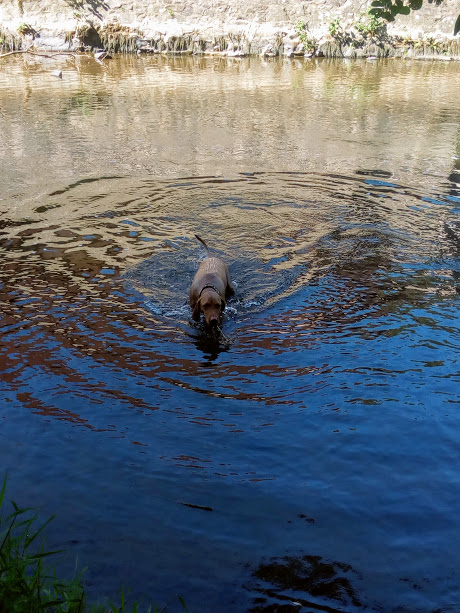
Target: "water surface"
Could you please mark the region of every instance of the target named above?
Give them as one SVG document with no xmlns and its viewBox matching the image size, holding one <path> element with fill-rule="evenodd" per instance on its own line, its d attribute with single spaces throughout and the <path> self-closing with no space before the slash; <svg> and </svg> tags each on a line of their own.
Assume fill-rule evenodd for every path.
<svg viewBox="0 0 460 613">
<path fill-rule="evenodd" d="M 123 582 L 135 595 L 164 604 L 179 592 L 193 611 L 374 611 L 411 612 L 455 611 L 460 601 L 458 479 L 460 206 L 458 65 L 450 63 L 356 62 L 265 62 L 257 60 L 130 58 L 99 64 L 90 58 L 41 61 L 14 57 L 0 65 L 1 283 L 0 465 L 9 475 L 9 493 L 18 503 L 41 506 L 44 514 L 58 512 L 48 542 L 69 551 L 62 564 L 71 569 L 76 554 L 84 567 L 90 596 L 114 595 Z M 193 235 L 197 233 L 227 262 L 238 293 L 228 304 L 221 343 L 190 322 L 188 287 L 204 251 Z M 62 81 L 48 74 L 58 66 L 64 71 Z"/>
</svg>

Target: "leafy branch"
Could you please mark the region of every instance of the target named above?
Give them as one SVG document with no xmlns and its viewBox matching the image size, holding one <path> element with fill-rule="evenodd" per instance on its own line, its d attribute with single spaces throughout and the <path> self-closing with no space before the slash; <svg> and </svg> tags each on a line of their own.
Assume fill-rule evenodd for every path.
<svg viewBox="0 0 460 613">
<path fill-rule="evenodd" d="M 405 15 L 409 15 L 411 11 L 418 10 L 423 6 L 423 0 L 373 0 L 369 12 L 370 13 L 387 21 L 392 22 L 398 14 Z M 454 36 L 460 32 L 460 15 L 459 15 L 454 26 Z M 427 0 L 429 4 L 435 3 L 438 7 L 444 0 Z"/>
</svg>

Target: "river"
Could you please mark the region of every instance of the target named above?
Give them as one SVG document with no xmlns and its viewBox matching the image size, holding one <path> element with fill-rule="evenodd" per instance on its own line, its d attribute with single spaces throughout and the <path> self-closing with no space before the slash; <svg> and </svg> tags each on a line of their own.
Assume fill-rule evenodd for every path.
<svg viewBox="0 0 460 613">
<path fill-rule="evenodd" d="M 88 56 L 47 59 L 14 55 L 0 64 L 0 328 L 0 477 L 8 472 L 7 496 L 26 506 L 40 506 L 42 515 L 57 514 L 48 531 L 47 546 L 66 549 L 60 569 L 72 569 L 76 557 L 83 568 L 89 598 L 114 597 L 123 583 L 138 598 L 182 611 L 175 595 L 182 595 L 191 613 L 297 611 L 426 613 L 458 611 L 460 596 L 459 433 L 460 73 L 457 62 L 278 60 L 177 57 L 119 57 L 99 62 Z M 218 341 L 189 319 L 188 287 L 205 252 L 193 234 L 198 233 L 228 265 L 237 292 L 227 305 L 222 338 Z"/>
</svg>

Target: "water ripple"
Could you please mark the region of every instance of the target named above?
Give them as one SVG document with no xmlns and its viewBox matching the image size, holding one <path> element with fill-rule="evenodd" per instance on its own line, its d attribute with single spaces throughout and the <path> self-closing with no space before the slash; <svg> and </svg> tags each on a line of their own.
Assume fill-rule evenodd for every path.
<svg viewBox="0 0 460 613">
<path fill-rule="evenodd" d="M 193 510 L 216 509 L 235 529 L 247 512 L 241 500 L 248 500 L 254 515 L 267 506 L 290 527 L 295 507 L 309 504 L 308 517 L 327 517 L 339 535 L 337 560 L 351 551 L 350 526 L 361 525 L 365 542 L 378 541 L 371 566 L 381 568 L 380 552 L 393 553 L 405 538 L 412 506 L 403 500 L 407 489 L 426 512 L 416 518 L 425 531 L 441 511 L 456 526 L 450 506 L 448 466 L 458 443 L 445 423 L 456 424 L 458 399 L 458 285 L 460 274 L 456 236 L 456 201 L 438 191 L 432 194 L 398 183 L 379 171 L 360 171 L 351 176 L 322 173 L 250 173 L 226 180 L 207 176 L 166 180 L 108 177 L 77 182 L 21 203 L 2 201 L 0 286 L 2 347 L 0 381 L 5 424 L 26 424 L 34 417 L 47 426 L 34 453 L 41 454 L 42 445 L 58 445 L 61 456 L 85 446 L 85 470 L 94 471 L 100 449 L 122 472 L 139 462 L 138 481 L 149 481 L 142 499 L 150 499 L 153 477 L 161 484 L 155 503 L 168 506 L 177 501 Z M 204 253 L 194 234 L 205 236 L 213 252 L 227 261 L 238 292 L 229 302 L 223 327 L 228 343 L 217 342 L 189 319 L 188 286 Z M 430 496 L 438 501 L 440 512 L 425 501 L 426 459 L 430 458 Z M 217 504 L 199 495 L 203 479 L 212 483 Z M 441 552 L 452 535 L 447 527 L 434 541 Z M 370 560 L 358 553 L 354 565 L 366 572 Z M 243 529 L 242 543 L 248 556 L 253 537 Z M 292 524 L 291 546 L 296 547 L 302 532 Z M 380 541 L 373 528 L 379 521 L 384 527 Z M 400 565 L 406 574 L 412 572 L 410 559 Z M 326 548 L 320 526 L 314 538 Z M 315 559 L 303 556 L 305 573 Z M 419 539 L 404 546 L 416 553 Z M 80 500 L 90 508 L 89 495 L 81 493 Z M 260 572 L 253 590 L 262 591 Z M 387 575 L 394 573 L 389 561 L 384 563 Z M 84 437 L 88 431 L 94 438 L 89 445 Z M 432 452 L 442 440 L 442 453 Z M 280 601 L 282 593 L 269 592 Z M 177 482 L 185 493 L 177 494 Z"/>
</svg>

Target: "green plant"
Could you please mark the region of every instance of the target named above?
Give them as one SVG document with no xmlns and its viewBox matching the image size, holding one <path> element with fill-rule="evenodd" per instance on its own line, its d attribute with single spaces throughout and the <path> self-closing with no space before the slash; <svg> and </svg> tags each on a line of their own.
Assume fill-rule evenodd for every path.
<svg viewBox="0 0 460 613">
<path fill-rule="evenodd" d="M 313 52 L 316 47 L 316 43 L 315 39 L 308 36 L 307 25 L 304 20 L 299 20 L 295 25 L 295 30 L 298 37 L 300 41 L 303 45 L 305 50 L 309 52 Z"/>
<path fill-rule="evenodd" d="M 24 22 L 18 26 L 18 30 L 19 34 L 24 35 L 31 35 L 35 34 L 35 30 L 31 25 Z"/>
<path fill-rule="evenodd" d="M 374 0 L 371 4 L 371 11 L 378 16 L 383 18 L 388 21 L 394 21 L 396 15 L 400 14 L 409 15 L 412 10 L 419 10 L 423 4 L 423 0 L 408 0 L 406 3 L 401 0 Z M 438 5 L 444 1 L 442 0 L 427 0 L 430 4 L 434 2 Z"/>
<path fill-rule="evenodd" d="M 360 14 L 358 21 L 354 24 L 356 29 L 363 35 L 372 37 L 381 34 L 385 31 L 386 26 L 383 20 L 372 12 L 371 13 L 372 9 L 368 9 L 368 11 Z"/>
<path fill-rule="evenodd" d="M 120 606 L 116 605 L 109 601 L 108 604 L 112 613 L 140 613 L 139 608 L 139 603 L 134 603 L 128 612 L 126 598 L 123 586 L 120 595 Z M 145 613 L 164 613 L 170 603 L 168 603 L 160 608 L 157 606 L 153 607 L 149 606 Z M 187 613 L 187 608 L 184 599 L 179 596 L 177 597 L 183 609 Z M 105 613 L 106 610 L 104 609 L 101 613 Z M 98 611 L 94 611 L 94 613 L 99 613 Z"/>
<path fill-rule="evenodd" d="M 58 613 L 78 613 L 82 612 L 84 592 L 80 585 L 79 577 L 75 577 L 69 582 L 58 580 L 49 574 L 43 563 L 44 558 L 60 552 L 56 551 L 44 551 L 44 542 L 39 549 L 35 548 L 39 537 L 53 518 L 51 516 L 39 529 L 34 528 L 38 516 L 32 513 L 33 509 L 19 507 L 12 501 L 13 511 L 4 519 L 1 512 L 7 481 L 5 477 L 0 494 L 0 601 L 3 610 L 12 613 L 51 611 Z"/>
<path fill-rule="evenodd" d="M 295 25 L 295 30 L 299 37 L 304 33 L 306 33 L 307 27 L 307 25 L 305 21 L 303 20 L 299 20 Z"/>
<path fill-rule="evenodd" d="M 2 510 L 7 481 L 5 476 L 0 493 L 0 611 L 7 613 L 81 613 L 88 611 L 95 613 L 142 613 L 137 602 L 128 608 L 124 587 L 121 589 L 119 606 L 113 603 L 94 605 L 88 608 L 85 603 L 85 593 L 80 581 L 84 571 L 74 573 L 74 577 L 69 581 L 60 580 L 44 563 L 45 558 L 60 553 L 60 551 L 45 551 L 44 540 L 37 550 L 38 540 L 54 517 L 53 515 L 38 528 L 35 527 L 38 516 L 33 508 L 21 508 L 12 500 L 13 511 L 4 518 Z M 161 608 L 149 606 L 145 613 L 161 613 L 166 610 L 169 603 Z M 187 613 L 185 602 L 181 597 L 177 596 L 185 612 Z"/>
<path fill-rule="evenodd" d="M 419 10 L 423 5 L 423 0 L 373 0 L 371 4 L 371 12 L 378 17 L 382 18 L 389 22 L 394 21 L 397 14 L 408 15 L 412 12 L 410 11 Z M 460 32 L 460 15 L 458 15 L 454 27 L 454 36 Z M 428 0 L 428 3 L 432 4 L 434 3 L 438 6 L 442 4 L 443 0 Z"/>
<path fill-rule="evenodd" d="M 426 44 L 434 50 L 437 51 L 440 43 L 435 38 L 431 37 L 429 37 L 426 42 Z"/>
<path fill-rule="evenodd" d="M 342 34 L 342 30 L 340 22 L 340 18 L 334 18 L 329 24 L 329 28 L 328 26 L 329 33 L 333 38 L 337 38 Z"/>
<path fill-rule="evenodd" d="M 166 8 L 171 18 L 174 18 L 175 16 L 174 12 L 172 8 L 172 7 L 169 6 L 167 7 Z"/>
</svg>

